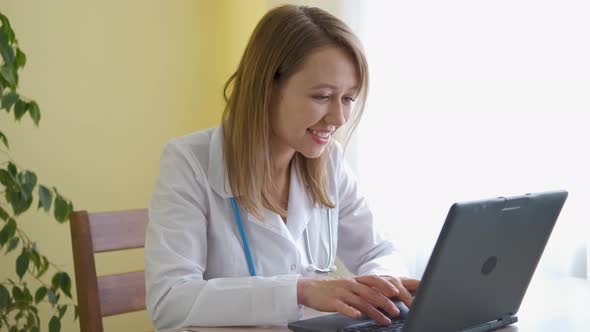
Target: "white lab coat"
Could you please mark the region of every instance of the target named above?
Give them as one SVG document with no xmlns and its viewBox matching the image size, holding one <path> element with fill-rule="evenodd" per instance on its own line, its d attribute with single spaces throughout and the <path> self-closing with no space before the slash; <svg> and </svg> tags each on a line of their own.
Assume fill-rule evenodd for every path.
<svg viewBox="0 0 590 332">
<path fill-rule="evenodd" d="M 194 133 L 171 141 L 166 146 L 161 158 L 160 173 L 150 205 L 145 247 L 146 298 L 147 308 L 156 328 L 163 331 L 189 326 L 214 326 L 283 324 L 301 318 L 301 308 L 297 303 L 296 283 L 299 276 L 326 276 L 309 270 L 303 237 L 304 228 L 308 227 L 311 251 L 316 265 L 323 267 L 328 259 L 328 230 L 322 221 L 327 220 L 325 209 L 313 205 L 293 166 L 291 174 L 287 222 L 283 222 L 279 215 L 264 209 L 264 222 L 240 209 L 257 276 L 251 277 L 230 201 L 231 194 L 223 161 L 223 134 L 220 127 Z M 336 208 L 332 210 L 334 249 L 340 259 L 351 272 L 358 275 L 372 274 L 407 275 L 403 260 L 390 241 L 384 240 L 374 228 L 373 218 L 364 199 L 360 196 L 354 179 L 343 163 L 341 147 L 337 146 L 332 152 L 329 167 L 329 193 Z"/>
</svg>

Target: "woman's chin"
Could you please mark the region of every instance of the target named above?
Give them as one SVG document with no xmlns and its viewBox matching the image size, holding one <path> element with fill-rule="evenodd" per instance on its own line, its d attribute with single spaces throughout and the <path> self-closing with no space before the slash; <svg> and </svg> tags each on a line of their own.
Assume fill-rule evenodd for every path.
<svg viewBox="0 0 590 332">
<path fill-rule="evenodd" d="M 324 153 L 325 149 L 323 146 L 322 148 L 310 149 L 299 151 L 303 156 L 309 159 L 314 159 L 318 158 Z"/>
</svg>

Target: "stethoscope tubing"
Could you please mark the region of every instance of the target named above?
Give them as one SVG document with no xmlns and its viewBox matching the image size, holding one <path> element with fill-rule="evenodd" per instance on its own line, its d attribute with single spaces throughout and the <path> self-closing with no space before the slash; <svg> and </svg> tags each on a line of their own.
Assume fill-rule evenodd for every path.
<svg viewBox="0 0 590 332">
<path fill-rule="evenodd" d="M 333 249 L 333 239 L 331 218 L 331 214 L 330 209 L 327 209 L 328 221 L 328 230 L 329 240 L 328 259 L 326 267 L 321 268 L 316 265 L 313 258 L 311 254 L 311 249 L 309 241 L 309 235 L 307 227 L 305 228 L 304 233 L 304 240 L 306 247 L 306 251 L 308 260 L 310 264 L 313 268 L 317 272 L 327 273 L 332 271 Z"/>
<path fill-rule="evenodd" d="M 252 257 L 248 242 L 244 229 L 240 212 L 236 201 L 234 197 L 231 197 L 230 200 L 233 210 L 236 222 L 238 226 L 239 231 L 247 261 L 249 270 L 251 276 L 256 276 L 256 272 L 254 266 Z"/>
<path fill-rule="evenodd" d="M 328 219 L 329 242 L 328 257 L 327 265 L 323 268 L 318 267 L 315 263 L 311 254 L 308 231 L 307 226 L 304 231 L 304 240 L 306 248 L 307 257 L 311 267 L 317 272 L 326 273 L 332 271 L 332 266 L 334 257 L 333 252 L 333 238 L 331 220 L 331 214 L 330 209 L 327 209 Z M 234 197 L 230 197 L 230 201 L 243 246 L 249 270 L 251 276 L 256 276 L 256 273 L 251 252 L 245 232 L 241 216 L 238 205 Z"/>
</svg>

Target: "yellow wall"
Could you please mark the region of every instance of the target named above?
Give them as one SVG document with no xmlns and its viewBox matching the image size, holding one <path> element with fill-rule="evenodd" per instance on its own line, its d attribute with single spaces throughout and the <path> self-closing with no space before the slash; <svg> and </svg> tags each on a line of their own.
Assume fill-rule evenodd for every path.
<svg viewBox="0 0 590 332">
<path fill-rule="evenodd" d="M 107 0 L 96 1 L 52 0 L 37 1 L 1 0 L 0 9 L 11 21 L 20 43 L 28 58 L 28 63 L 21 75 L 21 93 L 38 101 L 41 108 L 42 118 L 39 128 L 35 128 L 27 115 L 18 126 L 2 112 L 0 116 L 1 130 L 7 134 L 11 144 L 11 154 L 18 164 L 36 172 L 41 183 L 58 187 L 62 193 L 73 201 L 76 209 L 99 211 L 146 207 L 158 170 L 158 160 L 163 146 L 168 139 L 218 124 L 222 108 L 221 89 L 225 80 L 235 68 L 247 39 L 255 24 L 267 9 L 267 1 L 225 0 L 221 1 Z M 20 219 L 20 225 L 37 243 L 41 251 L 74 277 L 68 225 L 59 225 L 43 214 L 29 213 Z M 97 260 L 99 274 L 143 269 L 143 251 L 138 250 L 125 255 L 101 254 Z M 146 331 L 151 329 L 146 312 L 105 319 L 105 331 Z M 13 275 L 15 256 L 0 257 L 0 280 Z M 78 323 L 71 321 L 71 313 L 63 321 L 62 331 L 78 331 Z M 44 324 L 48 321 L 48 307 L 42 315 Z"/>
</svg>

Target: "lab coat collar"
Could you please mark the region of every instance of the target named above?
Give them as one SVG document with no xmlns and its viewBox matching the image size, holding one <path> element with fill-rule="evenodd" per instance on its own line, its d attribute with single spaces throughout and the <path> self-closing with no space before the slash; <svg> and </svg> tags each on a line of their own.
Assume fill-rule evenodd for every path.
<svg viewBox="0 0 590 332">
<path fill-rule="evenodd" d="M 231 190 L 229 183 L 224 160 L 223 137 L 223 130 L 221 126 L 213 131 L 210 143 L 208 171 L 208 177 L 209 183 L 213 190 L 220 196 L 225 199 L 228 199 L 233 196 Z"/>
</svg>

